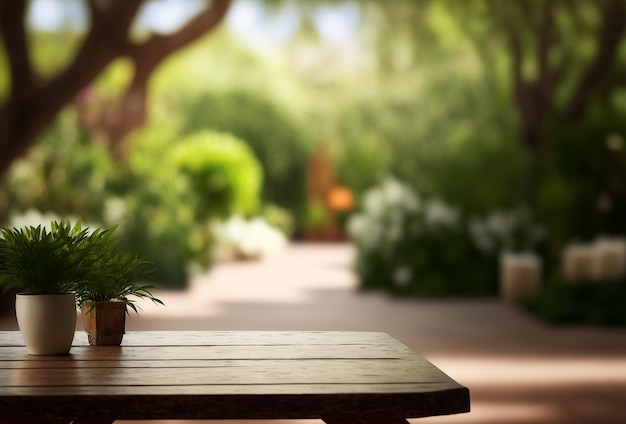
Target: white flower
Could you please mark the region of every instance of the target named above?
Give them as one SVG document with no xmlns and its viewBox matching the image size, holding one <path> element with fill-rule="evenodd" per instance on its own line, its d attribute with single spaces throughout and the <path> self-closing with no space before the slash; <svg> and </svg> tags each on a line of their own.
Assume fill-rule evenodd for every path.
<svg viewBox="0 0 626 424">
<path fill-rule="evenodd" d="M 426 203 L 425 208 L 425 219 L 427 226 L 432 226 L 434 227 L 439 226 L 450 227 L 456 225 L 459 221 L 459 212 L 454 208 L 442 201 L 437 199 L 434 199 Z"/>
<path fill-rule="evenodd" d="M 407 265 L 402 265 L 395 268 L 392 275 L 393 282 L 399 287 L 406 287 L 410 282 L 412 278 L 412 271 Z"/>
<path fill-rule="evenodd" d="M 469 232 L 477 248 L 486 253 L 492 253 L 497 250 L 501 251 L 517 251 L 521 249 L 530 249 L 545 237 L 545 231 L 543 227 L 532 222 L 532 218 L 530 210 L 524 207 L 520 207 L 516 209 L 505 211 L 495 211 L 491 213 L 483 219 L 474 218 L 469 221 Z"/>
<path fill-rule="evenodd" d="M 347 230 L 350 237 L 362 248 L 366 250 L 373 250 L 382 243 L 381 236 L 381 226 L 374 220 L 364 214 L 355 214 L 349 220 L 347 226 Z"/>
<path fill-rule="evenodd" d="M 217 231 L 218 245 L 218 250 L 227 255 L 235 255 L 245 258 L 259 258 L 281 250 L 287 245 L 287 240 L 283 233 L 270 225 L 263 218 L 254 218 L 248 221 L 240 216 L 233 216 Z"/>
<path fill-rule="evenodd" d="M 376 189 L 373 189 L 366 192 L 364 199 L 364 210 L 367 214 L 376 217 L 384 216 L 383 215 L 385 212 L 385 204 L 383 195 L 381 191 Z"/>
<path fill-rule="evenodd" d="M 484 253 L 493 253 L 495 248 L 495 244 L 493 240 L 487 230 L 486 226 L 483 221 L 479 219 L 474 217 L 469 220 L 469 232 L 472 239 L 477 248 Z"/>
<path fill-rule="evenodd" d="M 394 179 L 387 179 L 382 185 L 381 189 L 382 191 L 382 195 L 387 207 L 395 210 L 412 211 L 416 211 L 419 207 L 419 199 L 410 186 L 402 183 Z"/>
<path fill-rule="evenodd" d="M 286 240 L 283 234 L 278 230 L 272 227 L 264 220 L 260 218 L 254 218 L 248 222 L 245 236 L 241 242 L 239 247 L 240 251 L 244 256 L 253 257 L 262 256 L 282 250 L 286 244 Z"/>
<path fill-rule="evenodd" d="M 401 212 L 413 212 L 418 210 L 420 205 L 420 199 L 408 185 L 401 183 L 394 179 L 388 178 L 379 186 L 371 189 L 365 194 L 364 201 L 364 211 L 369 214 L 375 217 L 382 218 L 391 210 Z"/>
<path fill-rule="evenodd" d="M 384 196 L 387 203 L 392 204 L 398 204 L 402 203 L 406 191 L 405 185 L 401 183 L 394 179 L 386 179 L 382 186 L 382 191 Z"/>
<path fill-rule="evenodd" d="M 218 236 L 221 240 L 235 244 L 236 244 L 246 236 L 246 228 L 247 224 L 244 218 L 238 215 L 235 215 L 228 220 L 220 229 L 218 233 Z"/>
</svg>

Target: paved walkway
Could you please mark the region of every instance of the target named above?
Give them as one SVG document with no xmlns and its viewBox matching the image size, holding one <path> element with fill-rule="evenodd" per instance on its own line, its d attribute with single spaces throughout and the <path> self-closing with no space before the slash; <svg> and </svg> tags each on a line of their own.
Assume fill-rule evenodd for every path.
<svg viewBox="0 0 626 424">
<path fill-rule="evenodd" d="M 259 262 L 221 263 L 209 274 L 194 279 L 187 290 L 178 292 L 159 292 L 157 296 L 166 302 L 166 308 L 143 303 L 140 316 L 130 315 L 127 330 L 169 329 L 174 330 L 358 330 L 387 332 L 424 355 L 471 391 L 472 413 L 462 415 L 421 419 L 410 422 L 424 423 L 626 423 L 626 329 L 615 329 L 584 327 L 551 327 L 538 322 L 515 306 L 492 299 L 394 299 L 380 293 L 360 293 L 356 288 L 357 282 L 350 268 L 354 252 L 349 244 L 295 244 L 284 252 Z M 0 328 L 11 328 L 12 323 L 5 320 Z M 282 424 L 294 424 L 303 421 L 275 421 Z"/>
</svg>

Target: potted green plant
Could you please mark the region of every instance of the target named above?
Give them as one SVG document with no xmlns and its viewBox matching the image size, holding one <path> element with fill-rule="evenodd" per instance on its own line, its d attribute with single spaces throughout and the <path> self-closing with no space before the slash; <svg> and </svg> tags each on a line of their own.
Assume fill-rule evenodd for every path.
<svg viewBox="0 0 626 424">
<path fill-rule="evenodd" d="M 74 290 L 86 277 L 97 261 L 99 252 L 103 244 L 110 236 L 109 231 L 98 230 L 91 232 L 82 229 L 80 221 L 73 226 L 67 221 L 52 221 L 50 231 L 42 226 L 29 226 L 22 228 L 2 228 L 0 240 L 0 286 L 4 292 L 17 288 L 23 291 L 16 295 L 16 317 L 29 354 L 36 355 L 46 355 L 67 354 L 70 350 L 74 335 L 76 323 L 76 307 Z"/>
<path fill-rule="evenodd" d="M 76 287 L 76 295 L 77 305 L 81 310 L 84 326 L 90 345 L 120 346 L 125 329 L 125 319 L 128 309 L 138 312 L 135 301 L 129 297 L 142 298 L 147 298 L 157 304 L 164 304 L 161 300 L 153 296 L 150 291 L 155 286 L 138 282 L 149 274 L 148 262 L 134 254 L 118 250 L 115 242 L 109 237 L 99 253 L 99 257 L 95 265 L 89 273 L 89 277 Z"/>
</svg>

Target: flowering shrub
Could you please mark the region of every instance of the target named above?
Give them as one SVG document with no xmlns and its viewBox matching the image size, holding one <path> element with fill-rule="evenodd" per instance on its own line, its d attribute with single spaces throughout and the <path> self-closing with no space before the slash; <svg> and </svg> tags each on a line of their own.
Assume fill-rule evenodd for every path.
<svg viewBox="0 0 626 424">
<path fill-rule="evenodd" d="M 361 212 L 352 216 L 348 223 L 348 234 L 356 244 L 358 253 L 356 267 L 363 288 L 382 288 L 393 293 L 442 295 L 449 294 L 495 294 L 495 277 L 489 275 L 496 267 L 474 247 L 459 210 L 439 199 L 423 199 L 407 185 L 393 179 L 388 179 L 379 185 L 369 190 L 365 195 Z"/>
<path fill-rule="evenodd" d="M 287 240 L 284 234 L 276 228 L 271 226 L 263 219 L 258 217 L 247 220 L 237 215 L 228 220 L 217 230 L 217 255 L 223 257 L 232 257 L 240 259 L 258 259 L 275 252 L 282 250 L 287 245 Z"/>
<path fill-rule="evenodd" d="M 497 210 L 482 218 L 473 217 L 469 221 L 469 229 L 473 242 L 485 254 L 496 254 L 506 252 L 532 252 L 544 238 L 546 233 L 544 228 L 533 221 L 530 210 L 525 207 L 519 207 L 511 210 Z"/>
</svg>

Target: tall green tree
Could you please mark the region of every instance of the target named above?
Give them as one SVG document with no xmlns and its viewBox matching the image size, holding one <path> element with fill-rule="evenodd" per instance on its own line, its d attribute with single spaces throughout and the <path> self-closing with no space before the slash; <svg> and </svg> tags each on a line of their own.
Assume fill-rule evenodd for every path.
<svg viewBox="0 0 626 424">
<path fill-rule="evenodd" d="M 386 35 L 383 39 L 395 41 L 399 38 L 412 41 L 414 58 L 418 57 L 438 36 L 436 26 L 426 20 L 426 15 L 436 9 L 453 17 L 460 30 L 472 40 L 476 51 L 483 60 L 487 72 L 492 71 L 495 77 L 504 77 L 517 113 L 521 131 L 520 141 L 533 152 L 545 151 L 549 143 L 547 127 L 551 125 L 574 126 L 584 120 L 593 104 L 603 103 L 610 108 L 611 96 L 626 86 L 626 55 L 624 49 L 626 38 L 626 0 L 473 0 L 453 1 L 421 0 L 417 6 L 411 1 L 400 0 L 392 2 L 369 1 L 365 3 L 370 10 L 374 9 L 375 21 Z M 383 61 L 388 62 L 394 46 L 383 43 Z M 507 63 L 499 67 L 501 57 L 505 57 Z"/>
</svg>

